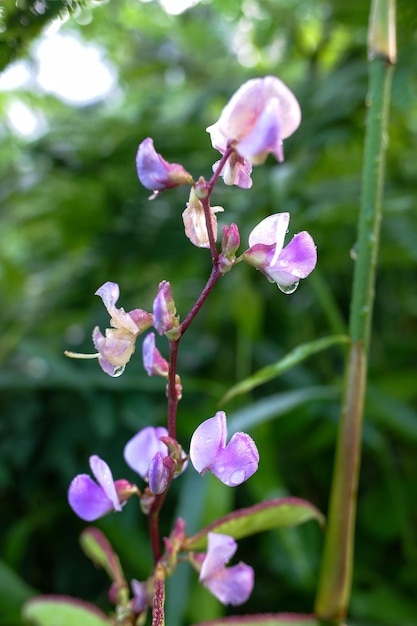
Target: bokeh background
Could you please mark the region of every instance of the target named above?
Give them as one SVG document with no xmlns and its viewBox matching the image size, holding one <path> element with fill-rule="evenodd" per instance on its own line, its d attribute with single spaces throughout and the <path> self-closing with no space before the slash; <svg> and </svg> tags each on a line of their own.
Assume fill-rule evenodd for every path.
<svg viewBox="0 0 417 626">
<path fill-rule="evenodd" d="M 202 288 L 210 270 L 209 252 L 193 247 L 184 236 L 181 216 L 189 192 L 183 188 L 164 193 L 151 202 L 136 177 L 135 156 L 139 141 L 149 135 L 166 159 L 183 164 L 194 176 L 209 176 L 216 157 L 204 128 L 215 121 L 225 103 L 244 80 L 272 73 L 282 78 L 298 96 L 304 114 L 301 127 L 285 144 L 286 162 L 278 165 L 272 158 L 254 171 L 251 191 L 218 185 L 212 199 L 225 208 L 219 224 L 237 222 L 244 244 L 253 225 L 272 212 L 291 211 L 291 233 L 308 230 L 318 244 L 319 267 L 290 297 L 283 294 L 251 267 L 241 265 L 221 280 L 201 314 L 183 338 L 179 366 L 185 393 L 179 409 L 179 439 L 187 450 L 194 427 L 219 409 L 218 402 L 229 387 L 262 366 L 275 362 L 300 343 L 346 330 L 355 247 L 367 90 L 366 38 L 369 2 L 337 0 L 203 0 L 186 9 L 178 3 L 134 0 L 3 0 L 0 10 L 0 290 L 0 624 L 19 626 L 21 602 L 35 593 L 65 593 L 89 600 L 108 610 L 108 580 L 83 555 L 77 538 L 85 525 L 70 511 L 65 495 L 73 475 L 88 471 L 88 457 L 96 452 L 110 464 L 115 476 L 136 480 L 121 458 L 124 444 L 141 426 L 165 424 L 164 381 L 147 378 L 141 365 L 140 346 L 121 378 L 109 379 L 94 361 L 70 361 L 63 350 L 92 352 L 91 331 L 97 323 L 104 330 L 109 318 L 94 290 L 107 280 L 120 283 L 122 307 L 151 309 L 159 280 L 170 280 L 179 312 L 184 318 Z M 417 245 L 417 8 L 414 0 L 398 0 L 398 61 L 393 84 L 380 262 L 378 274 L 359 498 L 355 567 L 349 624 L 353 626 L 417 626 L 417 521 L 417 302 L 416 279 Z M 167 534 L 176 515 L 185 517 L 190 533 L 232 509 L 272 497 L 292 495 L 308 499 L 326 512 L 339 408 L 343 351 L 335 346 L 267 384 L 224 405 L 232 425 L 248 417 L 261 455 L 260 471 L 245 485 L 233 491 L 207 476 L 201 478 L 191 469 L 176 482 L 164 509 L 163 526 Z M 312 611 L 322 540 L 321 531 L 312 522 L 293 530 L 274 531 L 239 542 L 238 557 L 256 567 L 256 586 L 246 606 L 226 612 Z M 145 520 L 136 502 L 129 502 L 122 515 L 111 515 L 97 523 L 114 545 L 129 578 L 145 579 L 152 567 Z M 168 626 L 179 626 L 219 616 L 226 610 L 197 583 L 195 574 L 183 564 L 168 584 Z"/>
</svg>

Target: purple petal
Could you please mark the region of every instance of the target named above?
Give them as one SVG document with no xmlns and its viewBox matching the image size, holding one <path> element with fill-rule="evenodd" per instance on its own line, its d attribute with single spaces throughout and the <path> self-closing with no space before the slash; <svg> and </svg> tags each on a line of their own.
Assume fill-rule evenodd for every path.
<svg viewBox="0 0 417 626">
<path fill-rule="evenodd" d="M 129 440 L 124 449 L 124 458 L 127 464 L 144 479 L 147 477 L 149 466 L 152 460 L 159 451 L 163 457 L 168 455 L 168 451 L 167 446 L 160 441 L 160 437 L 167 437 L 168 433 L 167 429 L 163 427 L 146 427 L 137 433 L 133 438 Z"/>
<path fill-rule="evenodd" d="M 204 473 L 211 465 L 215 460 L 217 455 L 221 449 L 225 446 L 227 433 L 226 426 L 226 416 L 223 411 L 219 411 L 212 417 L 202 423 L 196 430 L 192 436 L 190 444 L 190 458 L 193 465 L 197 472 Z"/>
<path fill-rule="evenodd" d="M 253 589 L 254 583 L 254 572 L 253 568 L 242 562 L 229 568 L 224 568 L 219 571 L 211 578 L 202 582 L 219 601 L 226 605 L 240 605 L 247 601 Z"/>
<path fill-rule="evenodd" d="M 317 261 L 317 251 L 312 237 L 305 231 L 294 236 L 290 243 L 283 249 L 275 260 L 276 254 L 271 260 L 269 266 L 265 268 L 268 276 L 278 284 L 284 286 L 288 286 L 301 279 L 305 278 L 312 272 L 316 265 Z"/>
<path fill-rule="evenodd" d="M 246 480 L 258 470 L 259 454 L 256 445 L 250 436 L 245 433 L 235 433 L 226 447 L 218 453 L 210 468 L 214 475 L 225 484 L 232 487 L 240 484 Z"/>
<path fill-rule="evenodd" d="M 160 376 L 167 377 L 169 372 L 169 367 L 168 362 L 164 359 L 155 345 L 155 333 L 149 333 L 144 340 L 142 346 L 142 354 L 144 367 L 149 376 L 159 375 Z"/>
<path fill-rule="evenodd" d="M 116 511 L 121 511 L 122 508 L 118 497 L 116 489 L 111 470 L 110 469 L 106 462 L 96 455 L 92 455 L 89 460 L 91 470 L 97 481 L 105 493 L 108 499 L 112 502 L 113 506 Z"/>
<path fill-rule="evenodd" d="M 81 474 L 74 478 L 70 485 L 68 493 L 68 501 L 75 514 L 85 521 L 92 521 L 99 518 L 113 510 L 113 504 L 101 487 L 95 483 L 89 475 Z"/>
<path fill-rule="evenodd" d="M 237 549 L 237 543 L 231 536 L 219 533 L 210 532 L 207 534 L 208 544 L 207 553 L 201 567 L 199 579 L 202 581 L 211 577 L 229 561 L 235 553 Z"/>
</svg>

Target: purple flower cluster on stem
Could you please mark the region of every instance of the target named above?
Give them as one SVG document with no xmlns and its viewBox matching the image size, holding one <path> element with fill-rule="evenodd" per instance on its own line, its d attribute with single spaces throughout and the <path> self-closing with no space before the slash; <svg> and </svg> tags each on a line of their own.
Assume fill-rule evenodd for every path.
<svg viewBox="0 0 417 626">
<path fill-rule="evenodd" d="M 289 221 L 289 213 L 278 213 L 263 220 L 250 232 L 248 249 L 236 259 L 241 240 L 237 224 L 224 225 L 220 251 L 217 246 L 217 213 L 224 209 L 210 204 L 211 193 L 220 176 L 226 184 L 248 189 L 252 186 L 252 166 L 262 164 L 271 152 L 280 163 L 284 160 L 283 141 L 296 130 L 301 120 L 301 111 L 294 94 L 277 78 L 269 76 L 248 81 L 237 91 L 223 110 L 218 121 L 207 128 L 213 147 L 222 155 L 213 167 L 213 174 L 208 182 L 202 177 L 195 182 L 181 164 L 167 162 L 154 148 L 153 140 L 148 137 L 138 147 L 136 162 L 139 181 L 156 196 L 161 192 L 182 185 L 191 185 L 189 200 L 182 215 L 186 235 L 195 246 L 209 249 L 212 262 L 210 276 L 191 310 L 182 321 L 177 314 L 170 283 L 160 281 L 151 314 L 139 308 L 128 312 L 116 307 L 120 290 L 116 283 L 106 282 L 97 291 L 111 317 L 110 326 L 103 335 L 97 326 L 92 333 L 101 369 L 111 376 L 120 375 L 133 354 L 138 336 L 151 327 L 168 341 L 169 357 L 166 361 L 156 346 L 155 333 L 151 332 L 145 337 L 142 347 L 143 363 L 148 376 L 160 376 L 167 379 L 167 428 L 147 426 L 128 441 L 124 450 L 125 462 L 147 483 L 144 492 L 125 480 L 114 481 L 109 466 L 97 456 L 90 457 L 90 467 L 96 481 L 86 474 L 77 475 L 70 485 L 68 497 L 71 507 L 84 520 L 91 521 L 113 511 L 120 512 L 125 501 L 134 494 L 140 497 L 142 509 L 148 516 L 150 540 L 155 564 L 154 616 L 162 612 L 164 587 L 163 582 L 168 562 L 174 561 L 181 544 L 180 535 L 166 539 L 163 561 L 159 528 L 159 514 L 171 483 L 186 467 L 188 458 L 176 439 L 177 411 L 182 389 L 177 370 L 177 363 L 180 341 L 220 278 L 241 260 L 252 265 L 283 290 L 288 292 L 315 268 L 317 257 L 314 241 L 307 232 L 298 233 L 284 248 L 284 240 Z M 196 471 L 203 475 L 209 470 L 224 484 L 231 487 L 240 485 L 258 470 L 259 454 L 252 437 L 239 431 L 227 442 L 226 414 L 220 411 L 199 425 L 191 437 L 189 458 Z M 194 557 L 201 581 L 222 603 L 235 605 L 247 601 L 254 583 L 253 569 L 244 563 L 225 568 L 237 548 L 234 538 L 209 532 L 207 554 Z M 145 609 L 144 586 L 135 581 L 137 611 Z"/>
</svg>

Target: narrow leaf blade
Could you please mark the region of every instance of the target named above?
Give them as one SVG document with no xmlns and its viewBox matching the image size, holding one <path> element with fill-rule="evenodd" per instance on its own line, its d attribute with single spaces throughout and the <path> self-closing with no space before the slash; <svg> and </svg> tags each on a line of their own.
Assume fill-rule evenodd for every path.
<svg viewBox="0 0 417 626">
<path fill-rule="evenodd" d="M 220 403 L 221 405 L 236 396 L 247 392 L 267 382 L 285 372 L 309 357 L 332 346 L 340 344 L 346 344 L 350 341 L 347 335 L 333 335 L 300 345 L 290 352 L 284 357 L 275 363 L 267 366 L 235 385 L 225 394 Z"/>
</svg>

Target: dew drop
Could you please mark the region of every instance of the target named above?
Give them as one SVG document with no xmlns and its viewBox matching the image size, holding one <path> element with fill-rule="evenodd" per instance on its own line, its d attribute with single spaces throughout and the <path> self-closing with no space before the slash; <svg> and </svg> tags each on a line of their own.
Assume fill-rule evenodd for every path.
<svg viewBox="0 0 417 626">
<path fill-rule="evenodd" d="M 118 377 L 122 375 L 125 369 L 125 365 L 121 365 L 123 366 L 116 367 L 115 369 L 112 377 Z"/>
<path fill-rule="evenodd" d="M 241 484 L 245 479 L 245 472 L 242 468 L 233 472 L 230 477 L 230 484 L 235 486 Z"/>
<path fill-rule="evenodd" d="M 295 281 L 295 282 L 289 285 L 283 285 L 277 284 L 278 287 L 280 291 L 287 295 L 291 294 L 295 292 L 299 284 L 299 281 Z"/>
<path fill-rule="evenodd" d="M 221 466 L 217 468 L 217 472 L 220 474 L 221 474 L 225 471 L 225 467 L 223 466 Z"/>
</svg>

